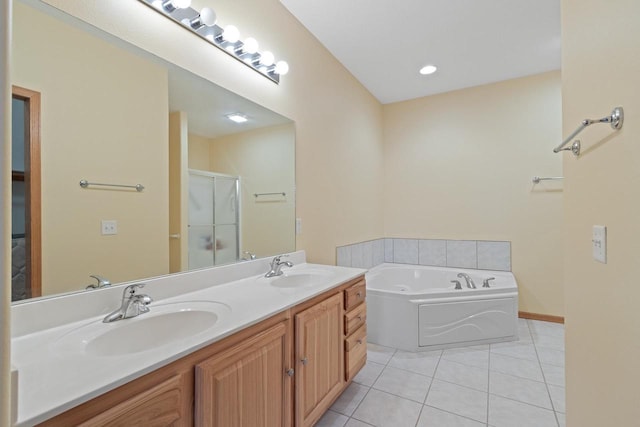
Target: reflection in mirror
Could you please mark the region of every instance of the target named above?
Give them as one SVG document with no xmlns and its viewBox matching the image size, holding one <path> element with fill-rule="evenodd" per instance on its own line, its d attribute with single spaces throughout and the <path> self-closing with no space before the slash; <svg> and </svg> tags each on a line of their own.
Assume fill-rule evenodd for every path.
<svg viewBox="0 0 640 427">
<path fill-rule="evenodd" d="M 41 291 L 43 296 L 83 290 L 92 283 L 96 287 L 100 282 L 88 277 L 93 274 L 115 283 L 237 261 L 251 253 L 262 257 L 295 250 L 294 222 L 295 208 L 294 125 L 292 121 L 94 28 L 32 0 L 16 1 L 14 9 L 12 68 L 13 84 L 41 95 L 41 219 L 40 266 L 15 259 L 26 270 L 41 267 Z M 132 188 L 93 186 L 81 188 L 78 182 L 83 179 L 93 183 L 145 186 L 141 193 Z M 234 123 L 225 116 L 239 112 L 249 120 L 244 123 Z"/>
</svg>

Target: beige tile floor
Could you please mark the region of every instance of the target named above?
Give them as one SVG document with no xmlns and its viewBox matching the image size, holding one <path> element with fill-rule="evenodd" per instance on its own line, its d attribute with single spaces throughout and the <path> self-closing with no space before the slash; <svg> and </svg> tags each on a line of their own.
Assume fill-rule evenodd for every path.
<svg viewBox="0 0 640 427">
<path fill-rule="evenodd" d="M 560 324 L 519 319 L 519 340 L 515 342 L 415 353 L 369 344 L 367 364 L 350 385 L 318 423 L 318 427 L 552 427 L 565 427 L 564 348 L 564 326 Z"/>
</svg>

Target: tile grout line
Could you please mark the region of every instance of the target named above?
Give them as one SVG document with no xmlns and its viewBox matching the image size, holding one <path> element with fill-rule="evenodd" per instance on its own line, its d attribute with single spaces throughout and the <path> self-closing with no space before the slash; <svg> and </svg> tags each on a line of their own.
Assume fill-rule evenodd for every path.
<svg viewBox="0 0 640 427">
<path fill-rule="evenodd" d="M 487 406 L 486 425 L 489 426 L 489 420 L 490 402 L 490 398 L 491 394 L 490 393 L 491 389 L 490 385 L 491 373 L 491 345 L 489 345 L 488 356 L 488 366 L 487 373 L 488 377 L 487 388 Z"/>
<path fill-rule="evenodd" d="M 397 352 L 397 348 L 396 350 L 395 348 L 393 353 L 389 359 L 384 365 L 383 363 L 383 368 L 373 381 L 371 385 L 372 386 L 366 386 L 360 383 L 356 383 L 362 386 L 368 387 L 367 391 L 354 410 L 349 417 L 349 419 L 353 418 L 357 420 L 358 421 L 363 421 L 353 417 L 353 416 L 357 411 L 368 395 L 369 393 L 373 388 L 373 386 L 380 376 L 384 371 L 390 362 Z M 377 362 L 373 362 L 371 363 L 375 363 Z"/>
<path fill-rule="evenodd" d="M 556 409 L 555 410 L 555 405 L 551 396 L 551 395 L 544 371 L 542 368 L 540 358 L 538 354 L 538 350 L 535 341 L 532 335 L 532 339 L 537 358 L 538 358 L 538 364 L 544 380 L 545 387 L 547 391 L 550 403 L 553 411 L 554 417 L 556 421 L 556 425 L 559 427 L 560 425 Z M 531 325 L 529 320 L 527 320 L 527 325 L 531 335 Z"/>
</svg>

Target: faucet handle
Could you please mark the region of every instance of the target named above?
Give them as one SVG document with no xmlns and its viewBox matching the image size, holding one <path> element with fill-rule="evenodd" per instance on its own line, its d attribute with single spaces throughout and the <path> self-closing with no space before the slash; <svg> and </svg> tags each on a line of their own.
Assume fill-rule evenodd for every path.
<svg viewBox="0 0 640 427">
<path fill-rule="evenodd" d="M 450 280 L 452 281 L 450 282 L 455 284 L 455 288 L 453 289 L 459 290 L 463 289 L 462 288 L 461 284 L 459 280 Z"/>
<path fill-rule="evenodd" d="M 136 290 L 139 289 L 144 288 L 145 284 L 143 283 L 138 283 L 140 284 L 135 284 L 129 285 L 125 288 L 124 293 L 125 295 L 128 291 L 131 295 L 135 294 Z"/>
<path fill-rule="evenodd" d="M 484 279 L 483 284 L 483 288 L 490 288 L 490 282 L 491 280 L 495 280 L 495 277 L 489 277 L 491 278 Z"/>
</svg>

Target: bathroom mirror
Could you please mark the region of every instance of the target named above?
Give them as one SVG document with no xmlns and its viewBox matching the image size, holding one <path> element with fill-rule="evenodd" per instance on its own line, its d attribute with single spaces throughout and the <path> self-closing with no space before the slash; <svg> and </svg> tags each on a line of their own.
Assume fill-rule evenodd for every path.
<svg viewBox="0 0 640 427">
<path fill-rule="evenodd" d="M 80 291 L 99 281 L 88 276 L 101 276 L 113 284 L 242 260 L 246 251 L 262 257 L 295 250 L 295 130 L 293 121 L 45 5 L 31 0 L 19 0 L 14 2 L 12 77 L 16 90 L 34 91 L 40 95 L 40 199 L 31 204 L 41 204 L 40 240 L 41 289 L 30 294 L 28 265 L 19 266 L 26 247 L 15 242 L 30 236 L 28 230 L 14 233 L 14 277 L 25 281 L 26 290 L 20 297 L 14 289 L 14 299 Z M 248 120 L 237 124 L 226 116 L 237 112 Z M 33 115 L 25 114 L 26 128 L 34 132 Z M 18 196 L 16 210 L 28 211 Z M 23 182 L 29 182 L 29 172 L 22 172 Z M 89 182 L 85 189 L 80 185 L 80 180 Z"/>
</svg>

